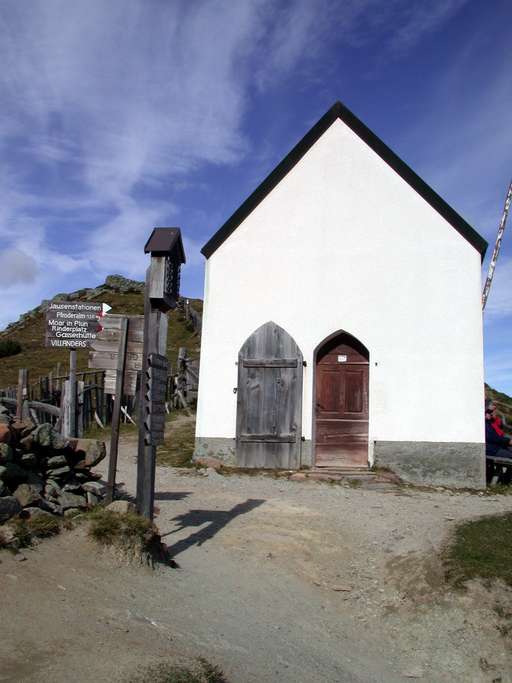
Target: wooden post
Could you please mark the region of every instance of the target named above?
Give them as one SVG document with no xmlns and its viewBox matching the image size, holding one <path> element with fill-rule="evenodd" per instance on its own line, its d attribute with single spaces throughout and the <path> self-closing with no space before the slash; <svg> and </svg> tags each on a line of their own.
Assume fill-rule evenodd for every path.
<svg viewBox="0 0 512 683">
<path fill-rule="evenodd" d="M 123 392 L 123 385 L 126 362 L 126 356 L 129 318 L 124 317 L 121 322 L 121 329 L 117 362 L 114 408 L 112 418 L 110 448 L 108 478 L 106 500 L 108 503 L 112 502 L 115 492 L 115 485 L 117 462 L 119 435 L 120 417 Z"/>
<path fill-rule="evenodd" d="M 77 437 L 77 380 L 76 376 L 77 360 L 77 353 L 75 348 L 70 350 L 68 390 L 69 388 L 69 434 L 66 436 Z"/>
<path fill-rule="evenodd" d="M 24 368 L 20 368 L 18 376 L 17 401 L 16 410 L 16 418 L 19 422 L 23 419 L 24 415 L 23 404 L 28 398 L 27 394 L 28 388 L 28 370 Z"/>
<path fill-rule="evenodd" d="M 64 380 L 61 384 L 62 389 L 61 392 L 61 434 L 66 438 L 71 436 L 70 431 L 70 403 L 69 380 Z"/>
<path fill-rule="evenodd" d="M 139 397 L 139 433 L 137 479 L 137 512 L 149 519 L 153 519 L 154 497 L 154 486 L 156 459 L 156 447 L 151 444 L 151 436 L 146 426 L 146 418 L 148 410 L 148 398 L 146 394 L 146 377 L 148 369 L 148 358 L 151 353 L 157 353 L 159 349 L 158 336 L 160 325 L 160 312 L 152 308 L 149 296 L 151 269 L 149 266 L 146 273 L 145 297 L 144 304 L 144 341 L 143 364 Z"/>
<path fill-rule="evenodd" d="M 84 434 L 85 414 L 85 395 L 84 391 L 85 387 L 85 382 L 81 380 L 77 382 L 77 398 L 76 429 L 76 436 L 79 438 L 83 438 Z"/>
<path fill-rule="evenodd" d="M 180 269 L 185 260 L 180 228 L 155 228 L 145 246 L 144 251 L 151 254 L 151 261 L 146 273 L 145 291 L 143 364 L 139 397 L 139 433 L 137 479 L 137 512 L 149 519 L 153 519 L 154 507 L 154 492 L 156 461 L 156 445 L 163 441 L 165 422 L 164 395 L 162 391 L 168 371 L 166 354 L 167 319 L 165 313 L 176 306 L 179 298 Z"/>
</svg>

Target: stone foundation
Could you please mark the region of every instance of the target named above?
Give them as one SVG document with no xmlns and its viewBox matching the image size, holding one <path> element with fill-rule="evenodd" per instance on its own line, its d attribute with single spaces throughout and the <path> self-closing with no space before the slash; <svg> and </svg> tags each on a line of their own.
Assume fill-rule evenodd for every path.
<svg viewBox="0 0 512 683">
<path fill-rule="evenodd" d="M 374 441 L 373 449 L 375 466 L 387 467 L 397 474 L 405 481 L 416 484 L 444 486 L 462 488 L 485 488 L 486 484 L 485 463 L 485 443 L 416 442 Z"/>
<path fill-rule="evenodd" d="M 236 442 L 235 438 L 211 437 L 195 437 L 195 448 L 193 458 L 194 461 L 202 458 L 209 457 L 214 458 L 219 461 L 228 466 L 236 466 L 236 457 L 235 448 Z"/>
</svg>

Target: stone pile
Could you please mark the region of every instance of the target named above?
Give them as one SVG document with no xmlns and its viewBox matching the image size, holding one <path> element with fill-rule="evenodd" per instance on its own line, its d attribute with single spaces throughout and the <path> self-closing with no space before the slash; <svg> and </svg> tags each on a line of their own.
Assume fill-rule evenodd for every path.
<svg viewBox="0 0 512 683">
<path fill-rule="evenodd" d="M 30 422 L 16 422 L 8 414 L 7 410 L 0 405 L 0 525 L 20 514 L 25 517 L 37 516 L 45 512 L 57 515 L 68 515 L 78 510 L 84 510 L 101 502 L 106 489 L 98 480 L 102 477 L 90 470 L 106 456 L 105 443 L 90 439 L 65 439 L 49 424 L 34 425 Z"/>
</svg>

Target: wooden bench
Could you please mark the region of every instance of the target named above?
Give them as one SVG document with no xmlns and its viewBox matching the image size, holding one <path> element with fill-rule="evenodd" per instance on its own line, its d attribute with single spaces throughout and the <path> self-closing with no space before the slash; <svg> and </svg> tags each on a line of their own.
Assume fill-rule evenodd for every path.
<svg viewBox="0 0 512 683">
<path fill-rule="evenodd" d="M 511 454 L 511 458 L 507 458 L 490 456 L 486 456 L 487 479 L 488 483 L 493 484 L 499 483 L 506 484 L 510 484 L 512 480 L 512 451 Z"/>
</svg>

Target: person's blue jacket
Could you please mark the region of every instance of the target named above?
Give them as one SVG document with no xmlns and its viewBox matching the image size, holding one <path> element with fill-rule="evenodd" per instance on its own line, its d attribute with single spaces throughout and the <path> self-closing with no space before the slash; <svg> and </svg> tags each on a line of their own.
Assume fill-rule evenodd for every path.
<svg viewBox="0 0 512 683">
<path fill-rule="evenodd" d="M 485 423 L 486 433 L 485 437 L 486 441 L 486 455 L 493 457 L 497 453 L 499 449 L 507 449 L 511 443 L 507 437 L 498 435 L 492 425 L 490 420 L 486 420 Z M 512 457 L 512 451 L 510 451 L 510 457 Z"/>
</svg>

